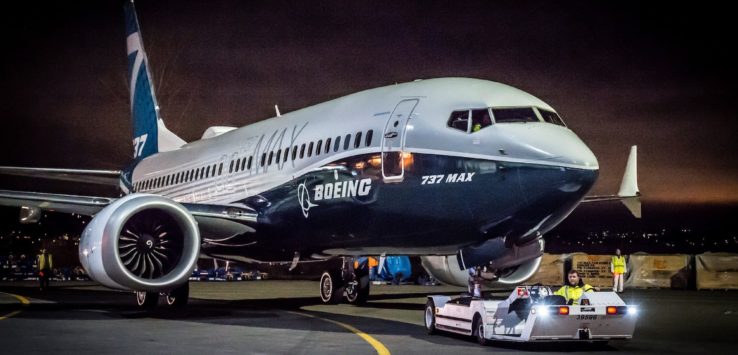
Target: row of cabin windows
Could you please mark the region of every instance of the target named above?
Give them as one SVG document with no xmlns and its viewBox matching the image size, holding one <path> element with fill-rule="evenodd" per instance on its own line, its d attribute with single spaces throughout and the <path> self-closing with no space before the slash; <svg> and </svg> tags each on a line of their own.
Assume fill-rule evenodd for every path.
<svg viewBox="0 0 738 355">
<path fill-rule="evenodd" d="M 223 173 L 223 163 L 219 163 L 188 170 L 138 182 L 134 186 L 135 191 L 147 190 L 166 187 L 169 186 L 212 177 Z"/>
<path fill-rule="evenodd" d="M 337 153 L 341 148 L 342 137 L 343 139 L 342 150 L 349 150 L 352 145 L 354 149 L 361 147 L 362 142 L 366 148 L 371 145 L 373 136 L 373 130 L 368 130 L 365 135 L 360 131 L 353 136 L 353 144 L 352 141 L 352 134 L 348 134 L 344 137 L 338 136 L 324 140 L 320 140 L 278 150 L 276 152 L 263 153 L 259 159 L 258 163 L 260 167 L 286 162 L 290 159 L 293 160 L 302 159 L 306 157 L 318 156 L 322 154 L 327 154 L 332 151 Z M 240 158 L 231 161 L 229 168 L 230 173 L 251 169 L 253 156 Z"/>
<path fill-rule="evenodd" d="M 261 167 L 275 163 L 286 162 L 290 156 L 293 161 L 297 159 L 297 155 L 299 150 L 299 158 L 310 157 L 313 155 L 328 154 L 332 148 L 333 152 L 338 152 L 341 146 L 341 136 L 337 136 L 334 140 L 328 138 L 324 141 L 320 139 L 317 143 L 311 142 L 308 144 L 304 143 L 300 146 L 289 147 L 277 150 L 276 155 L 274 151 L 262 154 L 259 163 Z M 134 189 L 136 191 L 155 189 L 211 177 L 223 174 L 223 163 L 220 163 L 176 173 L 160 177 L 142 181 L 135 184 Z M 229 173 L 237 172 L 251 169 L 253 162 L 253 156 L 231 160 L 229 167 Z M 353 146 L 355 149 L 361 147 L 363 133 L 360 131 L 354 135 Z M 365 147 L 371 146 L 373 135 L 373 130 L 367 131 L 363 141 Z M 343 140 L 343 150 L 347 150 L 350 148 L 352 135 L 348 133 Z"/>
</svg>

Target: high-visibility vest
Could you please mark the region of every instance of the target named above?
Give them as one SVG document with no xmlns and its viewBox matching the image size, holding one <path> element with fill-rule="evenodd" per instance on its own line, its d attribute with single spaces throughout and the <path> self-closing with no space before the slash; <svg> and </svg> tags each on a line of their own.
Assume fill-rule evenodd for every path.
<svg viewBox="0 0 738 355">
<path fill-rule="evenodd" d="M 573 304 L 578 304 L 578 301 L 581 297 L 584 292 L 588 292 L 594 289 L 591 285 L 586 284 L 582 287 L 578 286 L 572 286 L 566 285 L 558 289 L 554 294 L 562 296 L 566 299 L 567 303 L 570 300 L 574 300 Z"/>
<path fill-rule="evenodd" d="M 52 255 L 48 253 L 46 254 L 39 254 L 38 257 L 38 269 L 41 270 L 50 269 L 54 266 L 53 265 Z"/>
<path fill-rule="evenodd" d="M 613 256 L 612 259 L 612 272 L 615 273 L 620 274 L 624 274 L 626 270 L 626 264 L 625 257 L 621 255 L 622 256 Z"/>
</svg>

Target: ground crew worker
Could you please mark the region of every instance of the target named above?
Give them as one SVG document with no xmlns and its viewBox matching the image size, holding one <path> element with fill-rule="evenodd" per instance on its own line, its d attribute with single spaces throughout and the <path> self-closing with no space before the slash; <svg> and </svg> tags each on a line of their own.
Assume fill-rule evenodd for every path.
<svg viewBox="0 0 738 355">
<path fill-rule="evenodd" d="M 567 278 L 568 278 L 568 284 L 563 286 L 557 290 L 554 294 L 562 296 L 567 300 L 567 304 L 579 304 L 579 300 L 582 296 L 584 292 L 598 291 L 598 289 L 587 284 L 585 284 L 578 274 L 578 270 L 573 269 L 569 271 Z"/>
<path fill-rule="evenodd" d="M 51 254 L 46 252 L 48 251 L 42 247 L 41 252 L 37 257 L 38 273 L 40 286 L 40 290 L 43 291 L 47 290 L 49 285 L 49 278 L 51 275 L 51 271 L 53 267 L 53 258 Z"/>
<path fill-rule="evenodd" d="M 470 294 L 474 297 L 481 297 L 481 288 L 482 278 L 481 274 L 482 270 L 481 267 L 474 267 L 469 269 L 468 270 L 469 274 L 468 285 L 468 290 Z"/>
<path fill-rule="evenodd" d="M 621 255 L 620 249 L 616 249 L 616 255 L 612 256 L 611 267 L 611 272 L 613 275 L 613 292 L 623 292 L 624 284 L 623 285 L 624 275 L 627 271 L 626 261 L 624 256 Z"/>
</svg>

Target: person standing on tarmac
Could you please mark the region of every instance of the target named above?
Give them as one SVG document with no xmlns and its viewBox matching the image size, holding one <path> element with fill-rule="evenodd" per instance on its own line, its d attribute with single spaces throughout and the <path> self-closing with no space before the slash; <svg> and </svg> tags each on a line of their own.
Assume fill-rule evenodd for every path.
<svg viewBox="0 0 738 355">
<path fill-rule="evenodd" d="M 38 273 L 40 286 L 40 290 L 43 291 L 47 290 L 49 285 L 49 278 L 51 275 L 51 271 L 53 267 L 53 258 L 51 254 L 46 252 L 48 251 L 42 247 L 41 252 L 37 257 Z"/>
<path fill-rule="evenodd" d="M 624 275 L 627 271 L 626 261 L 624 256 L 621 255 L 620 249 L 616 249 L 616 255 L 612 256 L 611 265 L 611 272 L 613 275 L 613 292 L 623 292 L 624 286 Z"/>
</svg>

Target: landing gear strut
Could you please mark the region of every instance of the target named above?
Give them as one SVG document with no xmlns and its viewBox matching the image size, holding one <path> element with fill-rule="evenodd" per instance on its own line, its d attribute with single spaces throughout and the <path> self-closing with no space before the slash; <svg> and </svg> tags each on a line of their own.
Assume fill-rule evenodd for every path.
<svg viewBox="0 0 738 355">
<path fill-rule="evenodd" d="M 169 291 L 165 292 L 155 292 L 135 291 L 137 304 L 140 308 L 147 309 L 155 308 L 158 304 L 159 296 L 161 295 L 165 296 L 165 299 L 168 306 L 178 308 L 186 306 L 188 302 L 189 294 L 189 283 L 185 283 L 185 284 Z"/>
<path fill-rule="evenodd" d="M 159 294 L 157 292 L 135 291 L 137 304 L 141 308 L 148 309 L 156 307 L 158 303 Z"/>
<path fill-rule="evenodd" d="M 367 263 L 360 263 L 358 269 L 354 267 L 354 257 L 344 257 L 340 271 L 336 272 L 325 271 L 321 276 L 320 285 L 320 293 L 321 299 L 324 303 L 329 304 L 339 303 L 344 293 L 349 303 L 356 305 L 364 304 L 368 298 L 370 286 L 370 282 L 368 274 L 368 267 Z"/>
<path fill-rule="evenodd" d="M 169 306 L 177 308 L 183 307 L 187 305 L 189 296 L 189 283 L 185 283 L 185 284 L 175 289 L 169 291 L 165 296 L 166 301 Z"/>
</svg>

